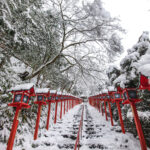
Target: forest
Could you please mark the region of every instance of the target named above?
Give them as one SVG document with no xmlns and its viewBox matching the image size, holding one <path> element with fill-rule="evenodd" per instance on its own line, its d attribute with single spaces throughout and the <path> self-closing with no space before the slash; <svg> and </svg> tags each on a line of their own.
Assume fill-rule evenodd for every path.
<svg viewBox="0 0 150 150">
<path fill-rule="evenodd" d="M 111 16 L 110 12 L 105 9 L 101 0 L 86 1 L 74 0 L 1 0 L 0 3 L 0 144 L 6 144 L 8 139 L 12 121 L 13 121 L 14 110 L 6 105 L 12 101 L 12 94 L 8 90 L 18 84 L 27 83 L 34 83 L 36 87 L 43 88 L 50 88 L 50 89 L 68 93 L 78 97 L 85 97 L 87 98 L 92 95 L 95 95 L 104 89 L 110 86 L 125 88 L 138 88 L 140 83 L 140 75 L 142 74 L 149 78 L 150 74 L 150 41 L 148 31 L 143 31 L 140 37 L 137 37 L 137 43 L 127 50 L 123 48 L 121 35 L 126 33 L 125 29 L 120 24 L 120 20 Z M 150 92 L 147 90 L 139 90 L 139 96 L 143 101 L 137 104 L 137 108 L 145 136 L 146 141 L 150 148 Z M 17 137 L 16 145 L 23 145 L 24 139 L 22 129 L 26 129 L 27 134 L 31 134 L 34 132 L 31 128 L 27 130 L 27 125 L 33 128 L 36 117 L 37 106 L 33 106 L 30 110 L 22 110 L 21 115 L 22 113 L 21 123 L 19 124 L 20 136 Z M 136 138 L 137 134 L 134 121 L 132 115 L 130 106 L 126 105 L 121 105 L 126 131 L 132 133 Z M 119 119 L 116 115 L 117 111 L 115 104 L 111 104 L 115 122 L 119 122 Z M 127 53 L 118 66 L 114 63 L 126 50 Z M 42 124 L 41 129 L 44 125 L 44 117 L 46 117 L 47 109 L 44 105 L 43 110 Z"/>
</svg>

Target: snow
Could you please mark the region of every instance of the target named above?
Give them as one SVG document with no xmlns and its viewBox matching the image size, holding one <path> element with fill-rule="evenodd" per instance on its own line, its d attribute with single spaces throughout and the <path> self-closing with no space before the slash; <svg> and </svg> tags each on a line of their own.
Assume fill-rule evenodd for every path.
<svg viewBox="0 0 150 150">
<path fill-rule="evenodd" d="M 57 95 L 61 95 L 63 93 L 61 92 L 57 92 Z"/>
<path fill-rule="evenodd" d="M 12 15 L 10 9 L 6 0 L 2 0 L 2 3 L 4 3 L 10 15 L 11 17 Z"/>
<path fill-rule="evenodd" d="M 3 104 L 2 103 L 1 108 L 7 107 L 8 105 L 7 104 Z"/>
<path fill-rule="evenodd" d="M 139 39 L 140 42 L 149 41 L 149 32 L 148 31 L 144 31 L 142 35 Z"/>
<path fill-rule="evenodd" d="M 8 94 L 2 94 L 1 97 L 4 98 L 9 98 Z"/>
<path fill-rule="evenodd" d="M 143 33 L 139 39 L 139 44 L 138 42 L 135 46 L 135 48 L 139 48 L 138 49 L 139 54 L 141 52 L 142 54 L 143 50 L 147 50 L 145 54 L 141 56 L 140 60 L 138 62 L 134 63 L 133 62 L 133 66 L 135 66 L 138 70 L 140 72 L 144 75 L 146 76 L 150 76 L 150 48 L 149 33 L 147 32 L 143 32 Z"/>
<path fill-rule="evenodd" d="M 134 48 L 130 48 L 132 49 L 127 49 L 127 53 L 130 54 L 136 51 L 135 50 Z M 133 47 L 134 47 L 134 46 L 133 45 Z"/>
<path fill-rule="evenodd" d="M 80 143 L 84 145 L 81 148 L 81 150 L 89 150 L 89 146 L 94 144 L 93 149 L 99 150 L 98 146 L 101 146 L 101 149 L 114 150 L 140 150 L 140 143 L 137 139 L 133 137 L 133 135 L 127 132 L 124 134 L 118 131 L 121 131 L 120 125 L 119 127 L 116 122 L 114 122 L 114 126 L 111 126 L 110 119 L 109 117 L 109 121 L 106 121 L 104 116 L 101 115 L 95 108 L 88 105 L 87 106 L 87 107 L 89 114 L 90 115 L 86 116 L 87 114 L 85 110 L 84 115 L 84 119 L 87 119 L 87 122 L 83 123 L 84 127 L 83 126 L 84 132 L 86 127 L 93 129 L 94 130 L 89 131 L 89 136 L 92 132 L 94 133 L 95 131 L 95 136 L 92 135 L 87 138 L 87 135 L 85 131 L 82 136 L 86 136 Z M 94 148 L 94 146 L 96 147 L 97 145 L 97 148 Z M 88 118 L 93 117 L 90 119 Z M 92 122 L 92 123 L 90 122 L 91 120 Z"/>
<path fill-rule="evenodd" d="M 120 87 L 123 88 L 125 88 L 125 85 L 124 85 L 126 82 L 126 74 L 122 74 L 112 82 L 115 84 L 120 83 Z"/>
<path fill-rule="evenodd" d="M 139 67 L 138 71 L 139 69 L 139 73 L 140 72 L 144 75 L 150 77 L 150 64 L 146 64 L 144 65 L 140 67 Z"/>
<path fill-rule="evenodd" d="M 1 86 L 0 87 L 0 91 L 2 91 L 3 90 Z"/>
<path fill-rule="evenodd" d="M 122 59 L 120 63 L 120 65 L 122 65 L 126 62 L 129 61 L 133 61 L 131 62 L 137 61 L 139 57 L 139 53 L 138 52 L 134 52 L 130 54 L 126 56 L 124 56 L 126 57 Z"/>
<path fill-rule="evenodd" d="M 134 65 L 137 67 L 138 71 L 142 73 L 142 74 L 146 76 L 150 76 L 150 48 L 146 53 L 146 54 L 142 56 L 140 60 L 139 60 L 137 64 Z"/>
<path fill-rule="evenodd" d="M 48 93 L 50 89 L 48 88 L 36 88 L 35 93 Z"/>
<path fill-rule="evenodd" d="M 137 74 L 136 75 L 136 70 L 137 69 L 133 68 L 130 73 L 130 79 L 132 79 L 136 78 Z"/>
<path fill-rule="evenodd" d="M 26 84 L 15 85 L 17 86 L 13 87 L 9 90 L 7 91 L 13 91 L 26 90 L 30 90 L 33 86 L 34 88 L 34 84 L 32 83 L 24 83 Z"/>
<path fill-rule="evenodd" d="M 56 90 L 50 90 L 51 95 L 52 94 L 55 94 L 56 92 Z"/>
<path fill-rule="evenodd" d="M 150 118 L 150 112 L 148 111 L 143 112 L 139 111 L 138 112 L 138 116 L 141 117 L 139 118 L 144 120 L 145 118 L 148 122 Z M 127 113 L 127 117 L 131 120 L 133 120 L 133 113 L 129 111 Z"/>
<path fill-rule="evenodd" d="M 104 20 L 109 20 L 110 18 L 110 13 L 103 8 L 101 1 L 99 1 L 95 0 L 90 6 L 91 7 L 86 7 L 84 6 L 85 9 L 90 9 L 88 10 L 89 12 L 92 16 L 96 16 L 100 17 Z"/>
<path fill-rule="evenodd" d="M 118 67 L 114 65 L 110 65 L 107 70 L 106 73 L 108 74 L 114 71 L 114 69 L 118 69 Z"/>
<path fill-rule="evenodd" d="M 108 93 L 108 90 L 107 89 L 103 89 L 102 92 L 103 93 Z"/>
<path fill-rule="evenodd" d="M 6 16 L 4 14 L 3 18 L 8 28 L 13 30 L 13 28 L 9 21 L 7 19 L 6 21 Z"/>
<path fill-rule="evenodd" d="M 93 94 L 95 95 L 99 95 L 101 93 L 98 91 Z"/>
<path fill-rule="evenodd" d="M 24 13 L 22 14 L 24 14 L 26 18 L 30 19 L 32 21 L 32 25 L 33 24 L 36 26 L 38 26 L 36 22 L 35 22 L 33 18 L 32 20 L 32 16 L 30 14 L 30 7 L 28 7 Z M 29 43 L 30 43 L 30 42 L 29 41 Z"/>
<path fill-rule="evenodd" d="M 115 87 L 113 86 L 109 86 L 108 89 L 108 91 L 113 92 L 111 91 L 116 91 Z"/>
<path fill-rule="evenodd" d="M 116 122 L 114 122 L 114 126 L 111 126 L 110 119 L 106 121 L 104 116 L 101 115 L 95 108 L 90 106 L 90 105 L 85 103 L 84 105 L 85 105 L 83 120 L 83 127 L 82 138 L 80 142 L 81 145 L 80 150 L 88 150 L 92 149 L 99 150 L 97 149 L 110 150 L 140 150 L 140 143 L 138 139 L 136 138 L 131 134 L 127 132 L 125 133 L 127 134 L 123 134 L 122 135 L 120 126 L 118 126 Z M 74 149 L 75 142 L 81 116 L 82 109 L 81 109 L 83 104 L 81 104 L 76 106 L 64 115 L 63 116 L 62 121 L 58 119 L 57 123 L 52 125 L 52 122 L 50 122 L 50 127 L 48 131 L 44 128 L 39 128 L 39 135 L 37 140 L 35 141 L 33 140 L 33 136 L 31 133 L 25 132 L 29 129 L 28 125 L 22 127 L 22 130 L 24 134 L 19 134 L 18 131 L 16 137 L 20 139 L 24 139 L 24 140 L 21 145 L 16 144 L 13 148 L 13 150 L 29 149 L 30 150 L 61 150 L 59 149 L 66 150 L 70 150 Z M 4 144 L 0 143 L 1 150 L 6 149 L 6 143 Z M 97 148 L 100 147 L 102 148 Z"/>
<path fill-rule="evenodd" d="M 16 73 L 14 74 L 23 73 L 25 71 L 30 72 L 28 73 L 32 73 L 32 69 L 29 67 L 28 67 L 23 63 L 19 60 L 13 57 L 10 58 L 11 62 L 11 69 Z"/>
</svg>

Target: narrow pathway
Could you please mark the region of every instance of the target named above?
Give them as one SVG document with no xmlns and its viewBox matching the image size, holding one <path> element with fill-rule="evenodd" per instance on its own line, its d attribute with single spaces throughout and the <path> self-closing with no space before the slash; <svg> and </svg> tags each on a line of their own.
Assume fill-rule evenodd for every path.
<svg viewBox="0 0 150 150">
<path fill-rule="evenodd" d="M 86 105 L 85 106 L 84 118 L 83 131 L 83 138 L 81 144 L 81 150 L 91 150 L 89 149 L 97 150 L 101 149 L 102 150 L 140 150 L 140 144 L 138 140 L 134 138 L 132 134 L 128 133 L 124 134 L 121 133 L 121 129 L 117 124 L 116 122 L 112 128 L 110 121 L 106 121 L 104 116 L 103 116 L 94 108 L 88 104 Z"/>
<path fill-rule="evenodd" d="M 80 150 L 140 150 L 140 144 L 138 139 L 134 138 L 132 134 L 128 133 L 124 134 L 121 133 L 121 128 L 117 124 L 116 122 L 115 124 L 112 128 L 110 121 L 106 121 L 104 116 L 103 116 L 94 108 L 88 104 L 84 103 L 85 107 L 84 112 L 84 118 L 83 127 L 82 138 L 80 142 Z M 82 105 L 77 105 L 79 106 L 76 106 L 63 116 L 62 120 L 58 120 L 57 122 L 58 123 L 51 126 L 48 131 L 45 129 L 40 129 L 40 136 L 35 142 L 33 139 L 33 135 L 27 135 L 27 139 L 24 143 L 25 146 L 17 146 L 12 150 L 74 150 L 74 147 L 76 139 L 79 126 L 80 118 L 81 120 Z"/>
<path fill-rule="evenodd" d="M 96 123 L 94 122 L 92 117 L 90 113 L 89 112 L 89 108 L 88 110 L 87 105 L 85 105 L 84 123 L 83 132 L 84 132 L 83 137 L 83 141 L 86 143 L 83 143 L 84 147 L 86 146 L 89 149 L 104 149 L 107 147 L 105 146 L 101 143 L 99 142 L 99 138 L 104 136 L 103 135 L 102 133 L 101 135 L 101 131 L 104 126 L 105 128 L 105 125 L 94 124 Z"/>
<path fill-rule="evenodd" d="M 32 142 L 32 147 L 28 148 L 31 150 L 72 150 L 74 149 L 75 141 L 77 136 L 78 128 L 80 120 L 81 114 L 81 109 L 82 109 L 81 105 L 77 105 L 79 106 L 76 106 L 67 113 L 66 114 L 63 118 L 62 120 L 57 121 L 57 123 L 50 128 L 49 128 L 48 132 L 45 128 L 41 133 L 41 137 L 37 139 L 38 140 Z"/>
</svg>

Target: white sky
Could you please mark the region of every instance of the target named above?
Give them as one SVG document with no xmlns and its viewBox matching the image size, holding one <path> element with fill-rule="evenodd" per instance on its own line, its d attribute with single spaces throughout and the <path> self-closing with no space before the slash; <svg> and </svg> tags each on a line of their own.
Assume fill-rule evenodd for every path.
<svg viewBox="0 0 150 150">
<path fill-rule="evenodd" d="M 150 0 L 102 0 L 104 4 L 103 5 L 106 10 L 110 12 L 111 16 L 113 17 L 115 16 L 120 18 L 121 22 L 120 22 L 122 27 L 126 30 L 127 33 L 121 38 L 123 38 L 122 43 L 124 47 L 125 50 L 132 47 L 137 41 L 139 37 L 142 33 L 144 31 L 149 31 L 150 33 Z"/>
</svg>

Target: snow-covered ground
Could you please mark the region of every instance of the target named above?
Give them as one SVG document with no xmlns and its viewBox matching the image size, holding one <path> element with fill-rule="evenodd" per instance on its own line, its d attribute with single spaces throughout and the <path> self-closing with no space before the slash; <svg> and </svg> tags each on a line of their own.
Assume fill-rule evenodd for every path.
<svg viewBox="0 0 150 150">
<path fill-rule="evenodd" d="M 96 109 L 92 107 L 88 104 L 83 104 L 85 105 L 84 114 L 83 131 L 80 150 L 88 150 L 92 149 L 97 150 L 101 149 L 105 150 L 140 150 L 140 144 L 138 139 L 134 138 L 132 134 L 128 133 L 124 134 L 121 133 L 121 129 L 117 124 L 116 122 L 115 124 L 112 128 L 110 121 L 106 121 L 104 116 L 101 115 Z M 57 124 L 54 125 L 50 127 L 48 131 L 45 129 L 41 130 L 39 135 L 40 135 L 36 141 L 33 140 L 33 135 L 27 135 L 25 132 L 24 136 L 26 136 L 25 140 L 23 144 L 25 146 L 16 146 L 12 149 L 15 150 L 67 150 L 73 150 L 76 139 L 79 124 L 81 116 L 82 108 L 82 104 L 77 106 L 76 106 L 72 109 L 64 116 L 62 120 L 58 120 Z M 6 145 L 0 145 L 0 150 L 4 150 L 6 149 Z"/>
<path fill-rule="evenodd" d="M 84 128 L 83 136 L 84 136 L 82 141 L 81 143 L 82 145 L 81 150 L 89 150 L 90 148 L 93 149 L 98 150 L 98 149 L 117 150 L 140 150 L 140 144 L 138 139 L 134 138 L 132 134 L 128 133 L 122 134 L 121 129 L 117 124 L 118 123 L 114 123 L 114 125 L 112 128 L 110 121 L 106 121 L 104 116 L 103 116 L 94 108 L 88 105 L 87 104 L 87 109 L 85 105 L 84 120 L 84 125 L 83 130 Z"/>
</svg>

